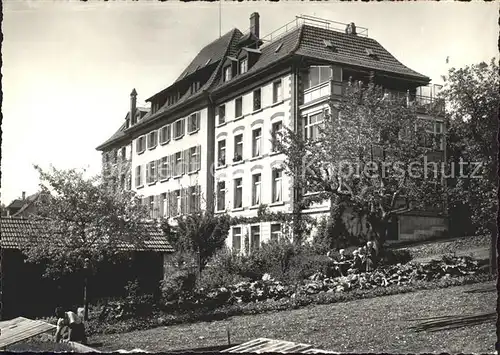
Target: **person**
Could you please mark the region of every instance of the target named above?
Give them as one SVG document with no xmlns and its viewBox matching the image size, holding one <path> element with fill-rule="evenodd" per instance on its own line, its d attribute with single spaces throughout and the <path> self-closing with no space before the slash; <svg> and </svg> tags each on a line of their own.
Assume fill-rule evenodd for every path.
<svg viewBox="0 0 500 355">
<path fill-rule="evenodd" d="M 352 261 L 350 270 L 355 272 L 358 271 L 358 272 L 361 271 L 363 262 L 359 252 L 359 248 L 358 250 L 354 250 L 352 254 L 353 254 L 353 259 Z"/>
<path fill-rule="evenodd" d="M 369 272 L 373 271 L 375 263 L 374 264 L 375 252 L 373 248 L 373 243 L 370 241 L 368 241 L 366 245 L 366 251 L 367 249 L 366 256 L 366 271 Z"/>
<path fill-rule="evenodd" d="M 79 342 L 83 344 L 87 343 L 83 321 L 78 315 L 71 311 L 64 312 L 61 307 L 56 307 L 55 314 L 57 318 L 57 324 L 55 336 L 55 342 L 60 342 L 65 334 L 65 340 Z"/>
</svg>

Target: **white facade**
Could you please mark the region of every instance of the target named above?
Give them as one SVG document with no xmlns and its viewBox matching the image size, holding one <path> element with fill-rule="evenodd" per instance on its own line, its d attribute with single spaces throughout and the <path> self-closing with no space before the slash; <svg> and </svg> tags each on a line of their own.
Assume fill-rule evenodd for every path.
<svg viewBox="0 0 500 355">
<path fill-rule="evenodd" d="M 132 143 L 132 189 L 145 198 L 155 197 L 157 201 L 152 201 L 156 207 L 155 217 L 168 217 L 167 201 L 164 202 L 167 192 L 180 191 L 191 187 L 200 186 L 198 191 L 200 204 L 202 209 L 206 207 L 205 203 L 207 194 L 206 172 L 208 168 L 207 155 L 207 123 L 208 109 L 204 108 L 178 120 L 169 123 L 159 128 L 148 132 L 134 139 Z M 193 114 L 198 116 L 198 127 L 190 127 L 189 120 Z M 156 143 L 148 146 L 148 137 L 153 132 L 157 132 Z M 137 141 L 143 139 L 145 146 L 141 147 Z M 183 130 L 176 130 L 175 125 L 183 126 Z M 169 135 L 161 133 L 162 129 Z M 138 167 L 140 167 L 140 180 L 139 176 Z M 170 216 L 177 215 L 170 212 Z M 170 124 L 170 130 L 166 126 Z M 149 167 L 151 173 L 147 172 Z M 177 158 L 182 159 L 177 162 Z M 151 169 L 151 165 L 156 166 Z"/>
<path fill-rule="evenodd" d="M 215 191 L 217 195 L 215 203 L 215 212 L 226 212 L 233 216 L 250 217 L 257 216 L 259 205 L 267 205 L 271 212 L 284 211 L 291 211 L 291 188 L 290 179 L 285 173 L 282 165 L 286 157 L 273 149 L 273 136 L 277 138 L 273 131 L 282 131 L 284 127 L 291 127 L 291 77 L 289 74 L 266 83 L 220 105 L 225 105 L 225 120 L 220 119 L 219 109 L 216 113 L 215 145 Z M 228 246 L 244 246 L 244 240 L 247 236 L 251 245 L 253 240 L 267 241 L 271 238 L 271 230 L 277 235 L 279 226 L 274 223 L 264 222 L 253 225 L 235 226 L 231 229 L 227 242 Z M 260 108 L 254 109 L 254 93 L 260 89 Z M 240 113 L 236 108 L 237 103 L 241 98 L 242 110 L 240 117 L 235 116 Z M 239 234 L 241 239 L 239 244 L 237 240 Z"/>
</svg>

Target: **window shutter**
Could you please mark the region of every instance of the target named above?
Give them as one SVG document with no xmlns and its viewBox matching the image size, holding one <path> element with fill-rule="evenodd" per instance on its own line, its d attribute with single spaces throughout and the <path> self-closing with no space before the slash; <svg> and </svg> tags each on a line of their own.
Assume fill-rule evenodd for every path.
<svg viewBox="0 0 500 355">
<path fill-rule="evenodd" d="M 173 174 L 172 159 L 172 155 L 168 155 L 167 158 L 167 178 L 170 178 Z"/>
<path fill-rule="evenodd" d="M 150 181 L 150 163 L 146 164 L 146 183 L 149 183 Z"/>
<path fill-rule="evenodd" d="M 185 127 L 186 122 L 186 118 L 182 118 L 184 119 L 181 119 L 181 134 L 179 135 L 183 136 L 184 135 L 186 130 Z"/>
<path fill-rule="evenodd" d="M 199 144 L 196 148 L 196 160 L 197 158 L 196 165 L 196 169 L 197 171 L 201 169 L 201 147 Z"/>
<path fill-rule="evenodd" d="M 164 203 L 162 194 L 161 194 L 157 196 L 158 200 L 158 218 L 162 218 L 164 214 Z"/>
<path fill-rule="evenodd" d="M 153 200 L 153 214 L 152 212 L 153 218 L 158 218 L 159 204 L 159 197 L 158 195 L 154 195 Z"/>
<path fill-rule="evenodd" d="M 198 131 L 200 128 L 200 122 L 201 114 L 198 112 L 196 115 L 196 127 Z"/>
<path fill-rule="evenodd" d="M 196 185 L 195 187 L 196 197 L 196 203 L 195 210 L 198 211 L 196 212 L 201 211 L 201 187 L 200 185 Z"/>
<path fill-rule="evenodd" d="M 182 163 L 182 167 L 181 174 L 186 174 L 189 170 L 189 158 L 188 160 L 189 149 L 185 150 L 183 150 L 181 155 Z"/>
<path fill-rule="evenodd" d="M 180 192 L 181 192 L 181 211 L 180 211 L 183 216 L 186 212 L 186 189 L 184 188 L 182 188 Z"/>
<path fill-rule="evenodd" d="M 154 161 L 155 167 L 155 171 L 154 180 L 155 182 L 161 179 L 159 179 L 160 174 L 161 160 L 156 160 Z"/>
</svg>

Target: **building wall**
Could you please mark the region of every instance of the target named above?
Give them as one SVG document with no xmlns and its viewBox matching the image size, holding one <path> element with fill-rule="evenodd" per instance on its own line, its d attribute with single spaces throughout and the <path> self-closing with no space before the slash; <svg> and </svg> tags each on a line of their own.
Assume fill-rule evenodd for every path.
<svg viewBox="0 0 500 355">
<path fill-rule="evenodd" d="M 225 123 L 219 125 L 218 114 L 216 114 L 215 142 L 214 146 L 216 166 L 219 160 L 218 142 L 224 138 L 226 142 L 226 165 L 215 169 L 215 190 L 217 193 L 217 182 L 225 181 L 226 194 L 225 199 L 225 211 L 233 216 L 250 217 L 257 215 L 258 205 L 252 206 L 252 192 L 253 174 L 261 173 L 261 196 L 260 203 L 267 205 L 272 212 L 283 211 L 291 211 L 290 198 L 290 180 L 283 170 L 282 181 L 282 202 L 273 204 L 272 199 L 272 173 L 274 168 L 280 167 L 285 159 L 285 155 L 272 152 L 271 132 L 273 124 L 281 120 L 283 127 L 291 127 L 290 110 L 290 75 L 286 75 L 281 78 L 283 99 L 273 104 L 273 84 L 277 79 L 268 82 L 261 87 L 261 109 L 253 111 L 253 92 L 255 88 L 242 95 L 243 117 L 235 118 L 235 98 L 222 103 L 225 107 L 226 117 Z M 234 179 L 242 177 L 243 193 L 242 208 L 234 209 Z M 242 162 L 233 162 L 235 147 L 235 136 L 243 133 L 243 147 Z M 253 130 L 261 128 L 261 153 L 258 157 L 252 158 L 253 148 Z M 255 224 L 260 226 L 260 241 L 267 241 L 270 237 L 270 223 Z M 228 247 L 232 242 L 232 231 L 228 239 Z M 249 229 L 246 225 L 244 229 Z"/>
<path fill-rule="evenodd" d="M 147 132 L 144 136 L 146 139 L 146 147 L 145 151 L 141 153 L 137 151 L 137 141 L 139 137 L 135 138 L 132 143 L 132 186 L 133 190 L 143 197 L 156 196 L 168 192 L 191 186 L 199 185 L 201 189 L 201 207 L 206 208 L 205 203 L 207 192 L 207 176 L 206 172 L 210 167 L 210 163 L 207 158 L 207 149 L 209 149 L 207 142 L 208 134 L 208 107 L 198 111 L 200 114 L 200 126 L 198 131 L 192 134 L 187 133 L 187 119 L 185 125 L 185 131 L 184 136 L 178 139 L 173 139 L 173 125 L 171 129 L 171 138 L 169 142 L 163 145 L 159 143 L 159 134 L 161 127 L 158 131 L 158 143 L 154 149 L 148 149 L 147 144 L 147 136 L 151 131 Z M 184 174 L 179 177 L 171 177 L 161 181 L 158 176 L 157 182 L 147 183 L 146 178 L 146 174 L 147 164 L 152 161 L 159 160 L 166 156 L 171 155 L 177 152 L 200 145 L 201 163 L 200 169 L 197 172 Z M 143 183 L 141 187 L 136 186 L 136 168 L 139 164 L 141 167 L 142 181 Z"/>
</svg>

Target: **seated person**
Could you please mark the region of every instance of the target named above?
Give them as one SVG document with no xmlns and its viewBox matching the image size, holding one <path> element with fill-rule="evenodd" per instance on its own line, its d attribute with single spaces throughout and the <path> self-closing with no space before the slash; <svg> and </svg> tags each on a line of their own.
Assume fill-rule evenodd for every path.
<svg viewBox="0 0 500 355">
<path fill-rule="evenodd" d="M 78 315 L 71 311 L 64 312 L 61 307 L 56 307 L 55 314 L 58 319 L 57 322 L 57 326 L 55 336 L 55 342 L 60 342 L 64 335 L 66 335 L 64 339 L 71 341 L 79 342 L 85 345 L 87 341 L 83 321 Z"/>
</svg>

